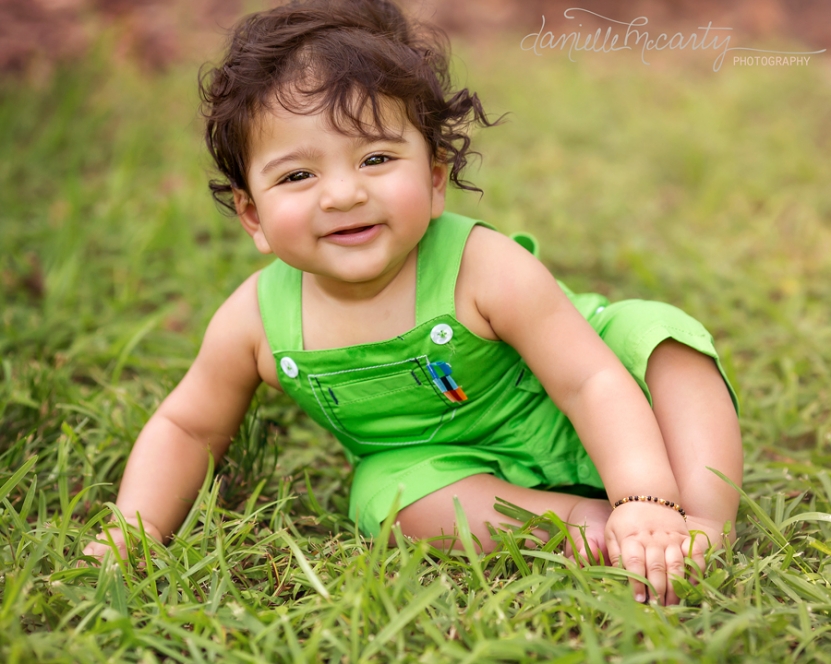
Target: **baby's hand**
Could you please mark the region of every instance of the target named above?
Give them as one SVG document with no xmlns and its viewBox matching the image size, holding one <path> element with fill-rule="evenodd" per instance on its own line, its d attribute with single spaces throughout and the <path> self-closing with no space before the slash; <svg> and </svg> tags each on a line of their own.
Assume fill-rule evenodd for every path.
<svg viewBox="0 0 831 664">
<path fill-rule="evenodd" d="M 625 569 L 646 577 L 655 589 L 655 598 L 662 604 L 673 604 L 679 601 L 670 582 L 671 578 L 685 578 L 684 558 L 688 553 L 691 538 L 686 523 L 680 514 L 664 506 L 649 503 L 629 502 L 614 510 L 607 521 L 606 530 L 606 541 L 612 565 L 616 565 L 621 561 Z M 702 538 L 697 538 L 692 555 L 693 560 L 703 569 L 706 543 Z M 632 581 L 633 588 L 637 601 L 644 601 L 648 598 L 644 583 Z"/>
<path fill-rule="evenodd" d="M 725 534 L 725 524 L 716 519 L 710 519 L 700 516 L 687 513 L 687 520 L 686 524 L 689 531 L 696 533 L 696 540 L 693 548 L 698 548 L 699 544 L 703 545 L 704 550 L 714 545 L 716 549 L 725 547 L 727 543 L 735 541 L 735 531 L 727 527 L 727 534 Z"/>
<path fill-rule="evenodd" d="M 83 555 L 93 557 L 101 561 L 108 552 L 112 552 L 112 546 L 109 539 L 111 539 L 122 559 L 126 559 L 128 554 L 128 550 L 130 543 L 122 530 L 116 526 L 111 525 L 105 528 L 106 532 L 99 533 L 96 539 L 87 545 L 83 551 Z M 151 537 L 160 541 L 162 540 L 161 534 L 157 528 L 151 524 L 144 522 L 143 526 L 146 534 Z M 132 523 L 137 526 L 137 521 Z M 79 564 L 84 564 L 83 561 Z"/>
<path fill-rule="evenodd" d="M 575 544 L 576 550 L 572 550 L 571 543 L 567 542 L 565 549 L 565 555 L 569 558 L 583 564 L 592 560 L 608 564 L 609 555 L 604 536 L 606 523 L 611 513 L 611 507 L 606 499 L 600 500 L 585 498 L 577 502 L 572 509 L 568 517 L 569 531 Z"/>
<path fill-rule="evenodd" d="M 112 547 L 105 533 L 101 532 L 98 537 L 86 546 L 83 551 L 83 555 L 97 558 L 100 563 L 103 559 L 107 553 L 112 551 Z M 123 532 L 118 528 L 109 528 L 109 535 L 116 547 L 119 554 L 122 559 L 127 559 L 128 544 Z"/>
</svg>

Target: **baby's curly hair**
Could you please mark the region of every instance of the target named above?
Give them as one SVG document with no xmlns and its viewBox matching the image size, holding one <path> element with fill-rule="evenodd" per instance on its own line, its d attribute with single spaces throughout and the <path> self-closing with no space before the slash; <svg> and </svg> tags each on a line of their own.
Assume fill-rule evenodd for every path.
<svg viewBox="0 0 831 664">
<path fill-rule="evenodd" d="M 472 152 L 467 129 L 473 123 L 491 127 L 501 120 L 489 121 L 476 94 L 465 88 L 454 92 L 449 73 L 449 41 L 443 31 L 408 20 L 397 6 L 387 0 L 295 0 L 285 5 L 244 17 L 233 30 L 227 55 L 219 67 L 202 67 L 199 83 L 207 146 L 222 177 L 211 181 L 209 185 L 216 203 L 235 214 L 232 189 L 248 191 L 247 172 L 248 140 L 258 114 L 274 107 L 275 102 L 290 112 L 305 114 L 326 111 L 330 123 L 344 133 L 372 139 L 388 137 L 381 120 L 384 100 L 397 101 L 411 124 L 420 131 L 430 148 L 433 160 L 450 164 L 450 180 L 459 188 L 482 192 L 459 176 Z M 365 121 L 367 108 L 372 111 L 372 125 Z"/>
</svg>

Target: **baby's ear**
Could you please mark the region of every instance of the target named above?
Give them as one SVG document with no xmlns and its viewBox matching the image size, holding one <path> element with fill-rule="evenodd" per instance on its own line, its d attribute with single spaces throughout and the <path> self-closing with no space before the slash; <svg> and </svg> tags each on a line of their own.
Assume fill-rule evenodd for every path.
<svg viewBox="0 0 831 664">
<path fill-rule="evenodd" d="M 234 188 L 233 191 L 234 202 L 238 217 L 244 229 L 252 238 L 258 250 L 264 254 L 269 254 L 273 252 L 264 234 L 259 218 L 258 212 L 254 203 L 248 193 L 243 190 Z"/>
<path fill-rule="evenodd" d="M 242 215 L 250 200 L 248 193 L 245 190 L 232 187 L 232 192 L 235 208 L 238 216 Z"/>
<path fill-rule="evenodd" d="M 447 183 L 449 171 L 449 166 L 446 162 L 436 158 L 433 163 L 432 170 L 433 186 L 445 190 Z"/>
<path fill-rule="evenodd" d="M 434 219 L 440 216 L 444 211 L 448 174 L 448 165 L 436 159 L 433 164 L 431 171 L 432 185 L 432 195 L 431 218 Z"/>
</svg>

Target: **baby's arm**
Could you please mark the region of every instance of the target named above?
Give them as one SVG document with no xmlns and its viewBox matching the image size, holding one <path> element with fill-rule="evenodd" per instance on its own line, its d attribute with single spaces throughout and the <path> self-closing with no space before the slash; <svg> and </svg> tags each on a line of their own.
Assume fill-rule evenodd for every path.
<svg viewBox="0 0 831 664">
<path fill-rule="evenodd" d="M 651 495 L 680 503 L 680 493 L 658 423 L 641 389 L 609 348 L 570 302 L 546 268 L 523 249 L 503 236 L 483 229 L 474 229 L 464 258 L 470 283 L 476 283 L 476 306 L 495 334 L 518 350 L 553 400 L 570 419 L 600 473 L 611 502 L 630 495 Z M 607 543 L 612 559 L 621 559 L 627 569 L 647 576 L 661 596 L 667 591 L 667 576 L 683 576 L 684 548 L 689 543 L 689 532 L 681 515 L 669 508 L 651 503 L 633 503 L 613 512 L 606 527 Z M 635 584 L 636 595 L 644 595 L 643 585 Z"/>
<path fill-rule="evenodd" d="M 718 545 L 735 538 L 735 524 L 739 503 L 739 493 L 707 468 L 717 469 L 738 485 L 742 483 L 743 465 L 741 431 L 736 411 L 727 386 L 714 360 L 676 341 L 668 340 L 658 345 L 650 356 L 645 378 L 652 396 L 654 413 L 659 423 L 681 494 L 681 503 L 686 510 L 688 530 L 699 532 L 694 548 L 707 548 L 710 543 Z"/>
<path fill-rule="evenodd" d="M 212 454 L 216 462 L 222 458 L 239 427 L 255 390 L 261 381 L 258 369 L 258 345 L 262 330 L 256 296 L 256 274 L 241 285 L 218 310 L 209 324 L 198 356 L 183 379 L 152 416 L 138 437 L 129 458 L 116 503 L 127 521 L 135 525 L 139 513 L 146 532 L 161 541 L 167 539 L 184 520 L 203 481 L 208 467 L 208 453 Z M 106 543 L 93 542 L 84 549 L 85 554 L 100 557 L 110 548 Z M 124 555 L 125 547 L 121 531 L 113 528 L 110 532 Z"/>
</svg>

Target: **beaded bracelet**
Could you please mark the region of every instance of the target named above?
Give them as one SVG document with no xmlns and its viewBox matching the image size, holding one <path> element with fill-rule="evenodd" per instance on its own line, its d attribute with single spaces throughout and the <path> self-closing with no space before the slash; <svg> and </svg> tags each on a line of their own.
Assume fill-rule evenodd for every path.
<svg viewBox="0 0 831 664">
<path fill-rule="evenodd" d="M 678 504 L 661 498 L 641 495 L 642 496 L 631 496 L 625 497 L 613 504 L 613 509 L 631 501 L 646 502 L 654 502 L 671 508 L 678 512 L 684 519 L 686 522 L 686 514 L 684 509 Z"/>
</svg>

